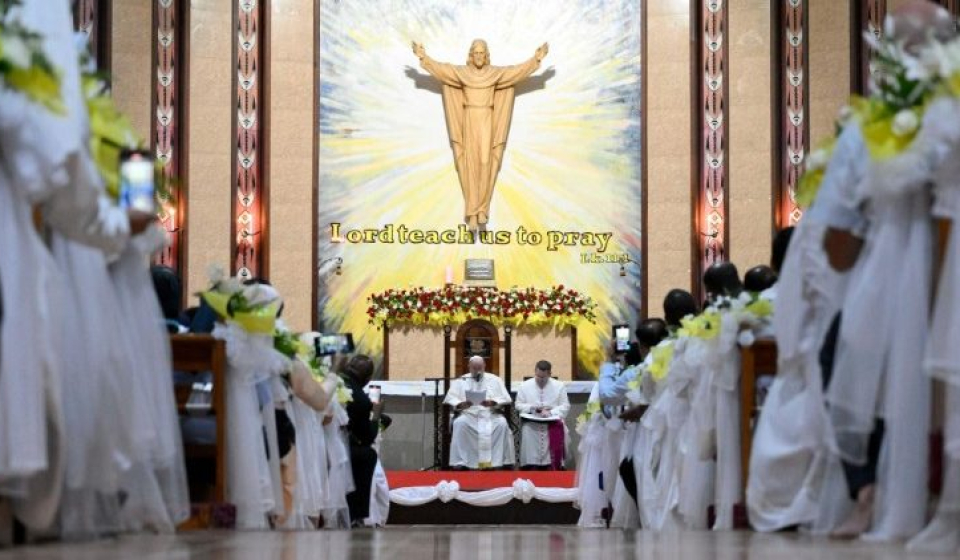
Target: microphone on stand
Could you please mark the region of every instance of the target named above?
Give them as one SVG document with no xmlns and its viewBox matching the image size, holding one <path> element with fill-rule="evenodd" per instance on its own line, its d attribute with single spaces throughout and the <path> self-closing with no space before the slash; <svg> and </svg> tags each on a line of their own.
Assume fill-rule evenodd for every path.
<svg viewBox="0 0 960 560">
<path fill-rule="evenodd" d="M 426 439 L 426 420 L 425 409 L 426 393 L 421 383 L 421 417 L 422 421 L 421 440 L 421 471 L 431 470 L 425 466 L 425 450 L 423 444 Z"/>
</svg>

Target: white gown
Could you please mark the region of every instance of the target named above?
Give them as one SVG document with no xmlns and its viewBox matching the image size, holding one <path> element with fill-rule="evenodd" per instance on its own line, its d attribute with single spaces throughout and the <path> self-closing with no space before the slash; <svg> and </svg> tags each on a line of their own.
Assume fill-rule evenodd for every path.
<svg viewBox="0 0 960 560">
<path fill-rule="evenodd" d="M 811 220 L 804 220 L 797 227 L 785 260 L 778 285 L 774 323 L 778 349 L 778 370 L 758 419 L 751 452 L 750 473 L 746 496 L 751 525 L 758 531 L 774 531 L 796 525 L 811 524 L 819 517 L 821 499 L 831 497 L 822 492 L 832 450 L 832 433 L 826 414 L 819 360 L 819 351 L 827 331 L 840 306 L 845 278 L 831 269 L 822 248 L 824 228 Z M 842 498 L 846 492 L 834 494 Z"/>
<path fill-rule="evenodd" d="M 118 344 L 103 344 L 102 333 L 119 333 L 128 326 L 121 316 L 104 255 L 101 251 L 56 237 L 53 244 L 54 253 L 69 285 L 69 304 L 63 308 L 65 321 L 73 327 L 62 348 L 65 359 L 62 371 L 67 462 L 60 513 L 60 534 L 65 538 L 81 538 L 119 532 L 121 527 L 119 498 L 122 472 L 131 464 L 131 434 L 128 430 L 128 415 L 134 412 L 127 402 L 129 389 L 129 365 Z"/>
<path fill-rule="evenodd" d="M 129 362 L 124 354 L 135 350 L 116 344 L 103 344 L 103 333 L 118 333 L 132 327 L 133 318 L 122 316 L 114 286 L 108 272 L 108 261 L 116 258 L 130 240 L 128 220 L 125 211 L 115 206 L 107 198 L 99 172 L 85 150 L 75 165 L 70 166 L 72 189 L 99 191 L 99 234 L 85 236 L 83 244 L 55 232 L 51 233 L 51 249 L 67 284 L 70 305 L 64 307 L 64 322 L 72 327 L 63 347 L 65 359 L 61 376 L 65 425 L 65 446 L 67 457 L 59 518 L 59 531 L 62 538 L 77 539 L 117 533 L 125 526 L 121 516 L 122 472 L 132 466 L 132 437 L 129 416 L 137 413 L 129 404 Z M 81 116 L 81 132 L 86 137 L 89 125 L 81 101 L 72 95 L 68 103 L 78 106 L 75 113 Z"/>
<path fill-rule="evenodd" d="M 155 531 L 172 532 L 178 524 L 189 517 L 190 506 L 179 421 L 174 395 L 169 337 L 149 271 L 149 256 L 163 244 L 164 232 L 156 225 L 139 236 L 134 237 L 110 270 L 124 323 L 119 343 L 127 350 L 132 364 L 127 371 L 128 403 L 134 407 L 128 419 L 131 424 L 132 438 L 131 466 L 124 476 L 124 489 L 127 495 L 122 511 L 125 527 L 130 530 L 150 529 Z"/>
<path fill-rule="evenodd" d="M 323 506 L 323 493 L 327 485 L 328 473 L 326 453 L 325 435 L 322 425 L 322 418 L 319 413 L 295 397 L 289 402 L 287 409 L 296 433 L 296 483 L 293 499 L 292 509 L 285 525 L 286 529 L 307 529 L 313 526 L 311 518 L 320 518 Z"/>
<path fill-rule="evenodd" d="M 370 527 L 381 527 L 385 526 L 389 517 L 390 503 L 389 484 L 384 470 L 382 464 L 378 459 L 371 484 L 371 495 L 369 514 L 368 518 L 364 521 L 364 525 Z"/>
<path fill-rule="evenodd" d="M 935 516 L 925 529 L 908 543 L 908 550 L 945 554 L 954 553 L 960 548 L 960 346 L 957 342 L 960 331 L 960 315 L 958 311 L 960 292 L 960 160 L 957 156 L 958 147 L 954 146 L 952 156 L 946 159 L 935 175 L 935 204 L 933 210 L 935 216 L 950 220 L 951 228 L 940 278 L 938 282 L 934 313 L 924 361 L 924 368 L 928 374 L 944 381 L 947 394 L 944 433 L 944 473 L 942 491 Z M 960 108 L 954 106 L 954 115 L 960 115 Z"/>
<path fill-rule="evenodd" d="M 646 436 L 643 422 L 650 409 L 649 407 L 641 419 L 635 422 L 626 422 L 622 437 L 619 458 L 621 466 L 628 459 L 632 461 L 637 491 L 636 501 L 628 492 L 621 476 L 612 499 L 614 511 L 610 527 L 630 529 L 638 528 L 641 522 L 639 503 L 643 496 L 643 480 Z M 643 363 L 639 366 L 640 370 L 634 380 L 641 384 L 641 388 L 627 390 L 624 397 L 628 407 L 647 406 L 655 399 L 655 393 L 658 388 L 647 370 L 652 362 L 652 353 L 648 353 Z M 644 393 L 643 387 L 646 387 L 649 394 Z"/>
<path fill-rule="evenodd" d="M 52 523 L 61 496 L 63 468 L 63 424 L 61 407 L 60 355 L 71 327 L 60 312 L 69 304 L 60 273 L 35 231 L 32 218 L 32 206 L 41 206 L 45 224 L 72 239 L 101 244 L 110 235 L 104 235 L 98 188 L 86 181 L 73 182 L 85 148 L 82 123 L 83 109 L 70 7 L 66 0 L 29 0 L 11 12 L 25 27 L 41 35 L 44 52 L 61 76 L 61 95 L 68 112 L 57 116 L 14 92 L 0 88 L 0 254 L 4 255 L 4 265 L 0 267 L 0 289 L 3 295 L 4 315 L 0 344 L 3 349 L 0 364 L 0 495 L 12 496 L 16 515 L 31 529 L 43 529 Z"/>
<path fill-rule="evenodd" d="M 864 539 L 886 541 L 911 537 L 924 525 L 927 502 L 927 473 L 930 384 L 917 364 L 922 363 L 929 325 L 933 243 L 928 184 L 934 172 L 960 139 L 953 100 L 939 100 L 928 106 L 921 131 L 907 152 L 888 161 L 872 163 L 862 191 L 872 223 L 861 255 L 850 277 L 850 293 L 856 295 L 845 302 L 834 378 L 828 392 L 833 422 L 841 452 L 854 461 L 864 458 L 867 438 L 877 412 L 885 419 L 886 430 L 880 456 L 873 527 Z"/>
<path fill-rule="evenodd" d="M 352 474 L 349 445 L 345 431 L 349 419 L 345 408 L 335 399 L 331 399 L 326 414 L 332 417 L 332 421 L 324 426 L 327 460 L 329 467 L 329 474 L 323 500 L 322 513 L 325 528 L 329 529 L 348 528 L 352 526 L 346 496 L 355 489 L 355 484 Z"/>
<path fill-rule="evenodd" d="M 740 356 L 737 341 L 741 327 L 733 314 L 723 313 L 719 334 L 710 340 L 689 340 L 684 358 L 690 368 L 697 372 L 688 426 L 681 434 L 681 450 L 685 455 L 679 511 L 698 526 L 710 504 L 714 504 L 716 515 L 713 529 L 718 530 L 729 530 L 733 528 L 733 508 L 741 499 L 741 488 L 739 410 Z M 713 473 L 710 480 L 699 479 L 711 469 Z M 689 499 L 683 498 L 684 493 L 688 493 Z M 710 469 L 702 463 L 710 463 Z"/>
<path fill-rule="evenodd" d="M 860 210 L 863 193 L 858 188 L 868 170 L 869 158 L 859 126 L 850 122 L 841 133 L 833 156 L 828 166 L 816 201 L 799 226 L 792 240 L 778 287 L 778 296 L 774 322 L 778 345 L 778 372 L 758 421 L 751 458 L 750 478 L 747 491 L 748 510 L 753 526 L 762 531 L 770 531 L 798 523 L 815 534 L 829 533 L 846 517 L 852 505 L 836 447 L 832 424 L 826 418 L 826 399 L 822 389 L 822 373 L 819 366 L 819 351 L 828 328 L 841 305 L 846 289 L 848 275 L 839 275 L 828 264 L 822 246 L 827 225 L 846 229 L 862 236 L 867 223 Z"/>
<path fill-rule="evenodd" d="M 237 507 L 237 529 L 266 529 L 269 525 L 267 515 L 283 505 L 276 502 L 277 491 L 264 445 L 264 417 L 261 413 L 255 384 L 290 370 L 289 360 L 274 349 L 272 335 L 248 333 L 234 323 L 217 323 L 212 336 L 226 341 L 228 367 L 226 376 L 227 436 L 226 498 Z M 273 413 L 272 402 L 269 413 Z"/>
<path fill-rule="evenodd" d="M 707 528 L 707 509 L 715 501 L 716 464 L 710 451 L 715 445 L 715 434 L 710 433 L 711 425 L 716 413 L 715 401 L 710 397 L 714 394 L 713 379 L 713 368 L 710 364 L 710 357 L 714 352 L 711 342 L 695 338 L 687 340 L 679 362 L 675 359 L 670 375 L 678 383 L 687 383 L 683 399 L 690 408 L 680 407 L 674 412 L 687 413 L 679 422 L 676 465 L 668 492 L 674 496 L 668 504 L 668 511 L 673 513 L 673 517 L 683 528 L 698 530 Z"/>
<path fill-rule="evenodd" d="M 644 415 L 637 429 L 637 444 L 634 451 L 634 460 L 638 490 L 638 504 L 640 523 L 643 528 L 660 531 L 666 527 L 666 519 L 674 502 L 670 498 L 671 482 L 677 473 L 676 460 L 679 456 L 678 448 L 680 425 L 674 422 L 686 420 L 689 404 L 685 399 L 679 398 L 675 389 L 668 384 L 663 392 L 654 398 L 653 403 Z"/>
<path fill-rule="evenodd" d="M 609 419 L 600 414 L 596 414 L 580 428 L 581 441 L 578 448 L 577 473 L 578 500 L 576 505 L 582 511 L 577 524 L 582 527 L 601 527 L 606 525 L 601 511 L 610 505 L 618 482 L 619 455 L 622 433 L 622 422 L 615 416 Z M 595 384 L 587 403 L 599 401 L 599 384 Z"/>
<path fill-rule="evenodd" d="M 656 531 L 676 530 L 680 528 L 703 529 L 707 528 L 707 508 L 712 501 L 715 469 L 712 460 L 701 458 L 696 435 L 696 424 L 692 419 L 691 402 L 699 392 L 710 389 L 710 384 L 700 379 L 705 355 L 704 342 L 698 339 L 682 339 L 675 342 L 673 361 L 669 365 L 666 379 L 662 382 L 663 388 L 654 398 L 639 427 L 639 445 L 634 457 L 638 486 L 639 518 L 643 527 Z"/>
</svg>

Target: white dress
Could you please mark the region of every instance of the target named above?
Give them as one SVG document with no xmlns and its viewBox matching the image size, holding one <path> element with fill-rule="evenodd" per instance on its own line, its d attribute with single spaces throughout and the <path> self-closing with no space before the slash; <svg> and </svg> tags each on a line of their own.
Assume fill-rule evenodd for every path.
<svg viewBox="0 0 960 560">
<path fill-rule="evenodd" d="M 117 533 L 125 526 L 121 518 L 121 496 L 125 491 L 122 483 L 123 471 L 131 466 L 132 436 L 127 418 L 136 413 L 129 405 L 129 365 L 123 353 L 133 351 L 118 344 L 103 344 L 103 333 L 117 333 L 132 327 L 133 318 L 122 316 L 113 284 L 108 271 L 108 261 L 117 257 L 129 240 L 129 227 L 126 212 L 112 204 L 107 198 L 99 172 L 84 149 L 75 164 L 69 167 L 72 189 L 99 192 L 98 217 L 99 227 L 83 236 L 83 243 L 51 231 L 51 249 L 65 280 L 70 304 L 63 307 L 64 323 L 71 326 L 62 349 L 65 357 L 61 376 L 62 384 L 66 459 L 64 485 L 59 514 L 59 531 L 62 538 L 77 539 Z M 82 137 L 89 135 L 86 108 L 70 88 L 69 110 L 80 117 Z"/>
<path fill-rule="evenodd" d="M 515 450 L 513 437 L 505 417 L 492 411 L 478 402 L 456 416 L 453 422 L 450 455 L 450 466 L 462 466 L 474 469 L 496 467 L 513 464 L 515 460 Z M 494 374 L 484 373 L 479 383 L 468 374 L 453 382 L 443 402 L 455 408 L 467 399 L 467 391 L 486 391 L 486 399 L 494 401 L 498 404 L 510 404 L 512 400 L 502 380 Z"/>
<path fill-rule="evenodd" d="M 710 384 L 700 379 L 705 355 L 703 341 L 696 339 L 681 339 L 675 342 L 674 354 L 661 388 L 640 423 L 639 444 L 634 456 L 638 485 L 638 500 L 640 522 L 644 528 L 659 531 L 679 529 L 705 529 L 707 525 L 707 508 L 712 501 L 715 470 L 712 460 L 701 458 L 697 443 L 696 426 L 691 413 L 691 402 L 698 392 L 709 389 Z"/>
<path fill-rule="evenodd" d="M 836 447 L 832 424 L 826 418 L 826 398 L 823 391 L 818 355 L 827 330 L 840 307 L 847 289 L 847 275 L 839 275 L 828 264 L 822 246 L 827 226 L 848 230 L 862 237 L 868 224 L 860 209 L 863 193 L 858 188 L 868 170 L 869 158 L 859 126 L 852 122 L 842 131 L 813 207 L 809 209 L 794 235 L 779 283 L 774 328 L 778 343 L 778 372 L 758 421 L 751 458 L 750 478 L 747 491 L 748 509 L 752 525 L 760 531 L 770 531 L 798 523 L 816 534 L 830 533 L 846 517 L 852 505 Z"/>
<path fill-rule="evenodd" d="M 578 449 L 577 470 L 577 482 L 578 492 L 577 507 L 582 511 L 577 524 L 582 527 L 605 527 L 602 511 L 610 505 L 618 482 L 619 455 L 622 433 L 622 422 L 615 416 L 608 419 L 602 414 L 595 414 L 579 429 L 581 437 Z M 599 384 L 595 384 L 587 403 L 599 401 Z"/>
<path fill-rule="evenodd" d="M 920 132 L 907 152 L 886 162 L 873 162 L 862 191 L 872 223 L 862 253 L 851 275 L 849 293 L 857 296 L 848 298 L 844 305 L 835 376 L 828 391 L 832 417 L 841 451 L 853 461 L 864 458 L 867 438 L 877 413 L 884 417 L 886 429 L 880 455 L 873 527 L 864 539 L 886 541 L 911 537 L 923 527 L 926 512 L 929 409 L 931 401 L 930 381 L 916 365 L 923 362 L 929 324 L 933 244 L 928 182 L 960 138 L 956 111 L 951 100 L 939 100 L 928 106 Z"/>
<path fill-rule="evenodd" d="M 227 450 L 226 495 L 229 502 L 234 504 L 237 510 L 237 529 L 266 529 L 269 525 L 267 515 L 283 505 L 276 500 L 277 491 L 264 444 L 264 420 L 256 390 L 257 383 L 290 370 L 289 360 L 274 349 L 272 334 L 249 334 L 235 323 L 217 323 L 212 336 L 226 341 L 228 369 L 226 375 L 227 435 Z M 272 402 L 268 411 L 273 414 Z"/>
<path fill-rule="evenodd" d="M 103 344 L 103 333 L 119 333 L 128 326 L 121 316 L 103 252 L 57 236 L 53 242 L 54 253 L 68 285 L 70 305 L 64 306 L 64 321 L 73 327 L 62 348 L 65 359 L 62 372 L 67 462 L 60 512 L 60 533 L 64 539 L 90 537 L 121 531 L 120 506 L 121 474 L 131 463 L 131 434 L 128 430 L 128 414 L 135 413 L 128 403 L 130 365 L 118 344 Z"/>
<path fill-rule="evenodd" d="M 522 414 L 532 413 L 533 409 L 546 407 L 550 409 L 550 416 L 558 416 L 562 423 L 569 412 L 570 405 L 563 382 L 553 379 L 549 379 L 547 384 L 543 389 L 538 386 L 535 379 L 530 379 L 523 382 L 517 392 L 515 403 L 518 412 Z M 551 465 L 551 456 L 549 444 L 549 425 L 545 423 L 532 421 L 525 421 L 521 420 L 521 438 L 520 465 Z M 565 441 L 567 429 L 564 423 Z"/>
<path fill-rule="evenodd" d="M 285 528 L 290 529 L 307 529 L 313 526 L 312 518 L 320 518 L 323 505 L 322 499 L 329 475 L 327 465 L 325 435 L 320 414 L 296 397 L 288 402 L 287 411 L 296 432 L 296 485 L 294 491 L 292 510 L 289 514 Z"/>
<path fill-rule="evenodd" d="M 819 360 L 819 350 L 829 327 L 840 306 L 844 278 L 830 268 L 821 245 L 825 228 L 810 220 L 804 220 L 797 226 L 780 275 L 773 319 L 778 349 L 777 372 L 757 422 L 753 443 L 746 496 L 751 525 L 758 531 L 774 531 L 795 525 L 812 524 L 819 516 L 821 498 L 832 498 L 821 493 L 832 451 L 832 433 L 826 414 Z M 847 492 L 835 493 L 842 498 Z"/>
<path fill-rule="evenodd" d="M 325 414 L 333 419 L 324 428 L 327 459 L 329 470 L 326 490 L 323 495 L 322 515 L 324 520 L 324 528 L 331 529 L 350 528 L 351 522 L 346 496 L 356 488 L 352 473 L 349 444 L 346 430 L 349 420 L 346 410 L 336 399 L 332 399 Z"/>
<path fill-rule="evenodd" d="M 707 528 L 707 511 L 709 506 L 715 502 L 717 466 L 712 453 L 716 448 L 716 433 L 714 424 L 717 412 L 714 386 L 715 366 L 711 364 L 711 357 L 716 351 L 712 342 L 694 338 L 687 340 L 680 363 L 675 363 L 670 375 L 680 381 L 685 379 L 688 383 L 685 398 L 689 404 L 687 416 L 680 424 L 677 450 L 679 455 L 672 483 L 676 498 L 675 512 L 682 527 L 697 530 Z"/>
<path fill-rule="evenodd" d="M 960 331 L 960 314 L 958 310 L 960 291 L 960 179 L 960 160 L 957 156 L 958 147 L 954 146 L 952 154 L 935 173 L 935 204 L 933 210 L 935 216 L 950 220 L 951 228 L 940 278 L 938 284 L 930 335 L 927 344 L 924 366 L 927 373 L 945 382 L 947 396 L 944 432 L 944 475 L 941 494 L 935 517 L 924 530 L 908 543 L 907 550 L 944 554 L 955 553 L 960 547 L 960 346 L 957 342 Z M 954 115 L 960 115 L 960 107 L 954 105 Z"/>
<path fill-rule="evenodd" d="M 110 271 L 124 323 L 118 342 L 127 352 L 131 363 L 126 372 L 128 403 L 134 407 L 129 418 L 132 443 L 131 464 L 124 476 L 124 489 L 127 495 L 122 511 L 125 527 L 130 530 L 150 529 L 155 531 L 172 532 L 178 524 L 189 517 L 190 506 L 179 421 L 174 395 L 169 337 L 149 271 L 149 256 L 163 244 L 164 232 L 154 225 L 144 233 L 133 238 Z"/>
<path fill-rule="evenodd" d="M 371 484 L 371 494 L 369 516 L 364 521 L 364 525 L 370 527 L 381 527 L 385 526 L 389 517 L 390 503 L 390 490 L 387 478 L 381 462 L 378 458 Z"/>
<path fill-rule="evenodd" d="M 60 354 L 71 326 L 60 312 L 69 304 L 61 275 L 33 227 L 32 206 L 41 206 L 45 224 L 73 239 L 100 242 L 105 238 L 101 221 L 98 190 L 92 183 L 73 181 L 84 150 L 81 117 L 84 113 L 77 68 L 78 55 L 73 38 L 70 5 L 66 0 L 29 0 L 11 12 L 26 28 L 41 34 L 43 52 L 60 73 L 62 98 L 68 110 L 65 115 L 55 115 L 14 92 L 0 88 L 0 252 L 5 258 L 0 270 L 0 284 L 4 307 L 0 360 L 0 495 L 12 496 L 15 513 L 30 529 L 45 529 L 54 519 L 62 490 L 64 432 L 61 408 Z"/>
</svg>

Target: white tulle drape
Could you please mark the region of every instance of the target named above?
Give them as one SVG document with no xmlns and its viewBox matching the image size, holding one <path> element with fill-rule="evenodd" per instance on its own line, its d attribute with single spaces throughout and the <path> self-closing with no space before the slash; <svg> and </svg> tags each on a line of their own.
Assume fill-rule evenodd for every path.
<svg viewBox="0 0 960 560">
<path fill-rule="evenodd" d="M 121 314 L 126 320 L 117 344 L 129 351 L 130 368 L 125 370 L 129 384 L 127 404 L 133 408 L 127 415 L 131 432 L 131 466 L 124 474 L 122 485 L 127 495 L 121 511 L 125 530 L 151 529 L 157 531 L 172 532 L 177 524 L 189 518 L 190 505 L 179 422 L 174 393 L 169 339 L 148 267 L 150 255 L 163 243 L 163 231 L 153 226 L 142 235 L 134 238 L 110 270 Z"/>
<path fill-rule="evenodd" d="M 274 478 L 264 444 L 265 427 L 256 390 L 256 384 L 289 370 L 289 360 L 274 349 L 272 335 L 251 334 L 234 323 L 218 323 L 212 335 L 226 342 L 228 369 L 226 377 L 227 425 L 227 474 L 226 489 L 227 499 L 237 507 L 237 529 L 264 529 L 268 527 L 268 515 L 283 504 L 277 503 Z M 273 406 L 271 402 L 268 413 L 273 414 Z"/>
<path fill-rule="evenodd" d="M 511 487 L 472 492 L 461 491 L 457 481 L 442 481 L 435 486 L 427 487 L 409 487 L 390 490 L 390 499 L 392 503 L 405 506 L 418 506 L 437 500 L 446 503 L 455 500 L 474 506 L 496 506 L 506 504 L 513 500 L 519 500 L 526 504 L 535 499 L 551 503 L 574 502 L 578 496 L 578 488 L 538 488 L 528 479 L 516 479 Z"/>
<path fill-rule="evenodd" d="M 351 466 L 349 444 L 346 438 L 345 429 L 349 420 L 345 409 L 336 399 L 332 399 L 325 414 L 332 419 L 324 428 L 327 462 L 329 470 L 326 489 L 323 495 L 322 510 L 325 528 L 347 528 L 351 526 L 351 521 L 346 496 L 355 489 Z"/>
</svg>

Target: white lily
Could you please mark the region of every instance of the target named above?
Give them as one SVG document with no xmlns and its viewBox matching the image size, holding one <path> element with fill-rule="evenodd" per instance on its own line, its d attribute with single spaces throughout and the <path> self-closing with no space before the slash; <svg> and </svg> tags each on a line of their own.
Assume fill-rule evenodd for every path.
<svg viewBox="0 0 960 560">
<path fill-rule="evenodd" d="M 222 267 L 216 264 L 210 264 L 207 268 L 207 275 L 210 282 L 213 285 L 219 284 L 226 276 L 226 275 Z"/>
<path fill-rule="evenodd" d="M 280 299 L 279 293 L 271 286 L 259 284 L 246 286 L 242 289 L 244 297 L 251 306 L 258 307 L 266 306 Z"/>
<path fill-rule="evenodd" d="M 243 286 L 239 279 L 236 277 L 231 277 L 217 283 L 218 291 L 225 293 L 233 294 L 242 290 Z"/>
<path fill-rule="evenodd" d="M 892 123 L 891 129 L 894 135 L 902 137 L 913 133 L 919 128 L 920 120 L 915 111 L 909 109 L 905 109 L 898 112 L 895 116 Z"/>
<path fill-rule="evenodd" d="M 827 165 L 830 159 L 830 153 L 824 149 L 816 149 L 807 156 L 806 163 L 807 161 L 806 170 L 817 170 L 826 168 Z"/>
<path fill-rule="evenodd" d="M 30 51 L 25 42 L 19 36 L 6 34 L 3 38 L 3 57 L 13 65 L 19 68 L 29 68 L 31 64 L 31 56 Z"/>
</svg>

